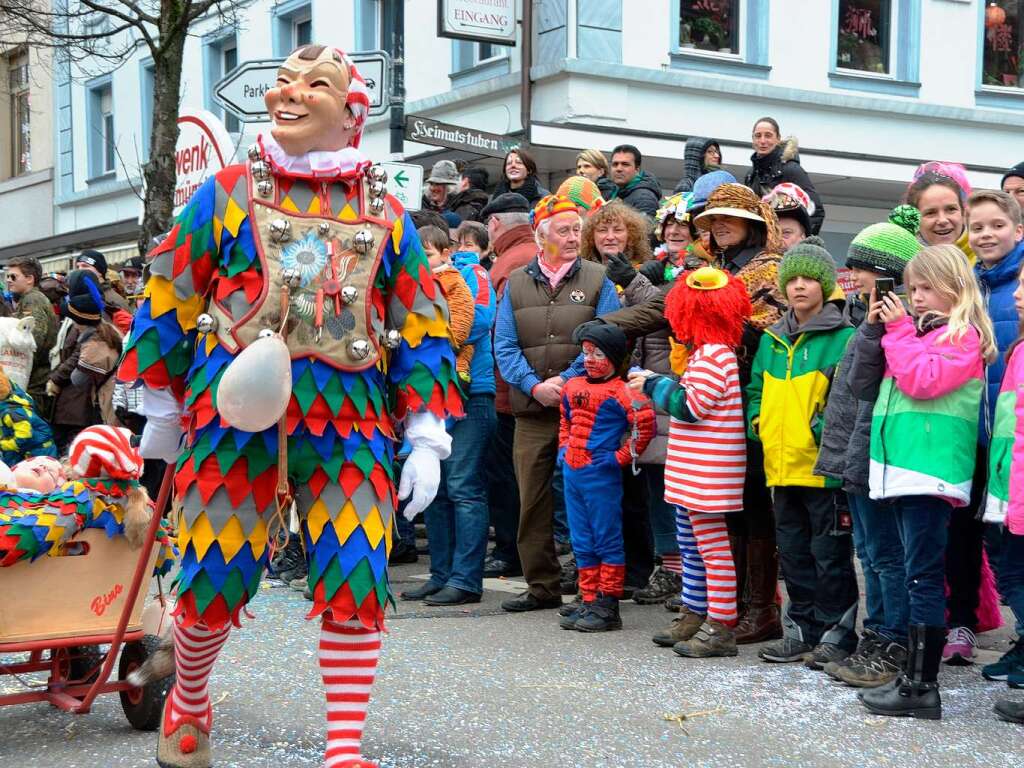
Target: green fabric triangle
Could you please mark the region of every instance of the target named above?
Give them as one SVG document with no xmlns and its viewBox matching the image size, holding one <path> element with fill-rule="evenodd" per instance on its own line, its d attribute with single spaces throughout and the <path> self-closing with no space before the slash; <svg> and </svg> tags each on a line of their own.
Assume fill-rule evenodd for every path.
<svg viewBox="0 0 1024 768">
<path fill-rule="evenodd" d="M 344 401 L 346 393 L 343 388 L 341 382 L 340 377 L 331 375 L 321 393 L 330 408 L 333 415 L 337 416 L 340 411 Z"/>
<path fill-rule="evenodd" d="M 203 460 L 213 452 L 212 440 L 210 434 L 206 433 L 192 446 L 192 454 L 194 461 L 194 466 L 197 471 Z M 228 441 L 222 440 L 222 444 Z"/>
<path fill-rule="evenodd" d="M 219 593 L 213 586 L 205 571 L 199 571 L 192 580 L 187 590 L 192 592 L 198 614 L 202 614 Z"/>
<path fill-rule="evenodd" d="M 369 389 L 364 379 L 355 379 L 347 394 L 352 401 L 357 411 L 365 417 L 368 398 L 367 390 Z"/>
<path fill-rule="evenodd" d="M 177 236 L 174 246 L 179 247 L 185 245 L 188 241 L 188 236 L 192 231 L 197 206 L 193 205 L 189 205 L 182 213 L 181 217 L 178 223 Z"/>
<path fill-rule="evenodd" d="M 321 575 L 319 583 L 323 583 L 325 600 L 329 602 L 337 592 L 344 580 L 343 580 L 338 559 L 336 555 L 332 555 L 329 563 Z M 310 585 L 315 589 L 315 583 Z"/>
<path fill-rule="evenodd" d="M 402 382 L 403 386 L 415 390 L 425 402 L 430 400 L 436 380 L 432 373 L 426 366 L 421 363 L 416 363 L 408 377 Z"/>
<path fill-rule="evenodd" d="M 221 593 L 224 597 L 229 609 L 244 603 L 248 593 L 241 572 L 237 569 L 233 569 L 229 574 L 224 583 L 221 589 Z"/>
<path fill-rule="evenodd" d="M 375 387 L 367 387 L 370 400 L 372 401 L 375 411 L 375 416 L 380 417 L 383 413 L 384 403 L 383 398 L 379 389 Z"/>
<path fill-rule="evenodd" d="M 357 450 L 351 460 L 362 472 L 365 477 L 368 477 L 377 463 L 375 458 L 372 452 L 367 445 L 363 444 Z"/>
<path fill-rule="evenodd" d="M 310 368 L 308 366 L 299 380 L 293 383 L 292 391 L 303 414 L 307 414 L 318 394 L 315 379 Z"/>
<path fill-rule="evenodd" d="M 253 256 L 247 253 L 240 240 L 235 240 L 230 252 L 226 267 L 226 272 L 228 277 L 234 277 L 252 267 L 254 260 Z"/>
<path fill-rule="evenodd" d="M 318 583 L 321 577 L 321 569 L 317 557 L 315 555 L 309 558 L 308 573 L 307 583 L 312 589 Z"/>
<path fill-rule="evenodd" d="M 190 261 L 194 263 L 208 256 L 212 237 L 213 220 L 212 217 L 192 232 L 191 248 L 190 253 Z"/>
<path fill-rule="evenodd" d="M 155 328 L 146 331 L 140 338 L 136 346 L 137 362 L 137 366 L 140 373 L 144 372 L 155 364 L 163 359 L 163 357 L 160 352 L 157 333 Z"/>
<path fill-rule="evenodd" d="M 374 590 L 375 586 L 372 570 L 367 559 L 363 558 L 350 573 L 347 580 L 348 585 L 353 594 L 354 601 L 357 606 L 361 605 L 364 601 L 369 593 Z"/>
</svg>

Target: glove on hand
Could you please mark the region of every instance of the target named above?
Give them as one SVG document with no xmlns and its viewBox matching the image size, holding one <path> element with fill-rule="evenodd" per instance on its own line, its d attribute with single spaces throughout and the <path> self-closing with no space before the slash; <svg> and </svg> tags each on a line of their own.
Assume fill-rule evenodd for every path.
<svg viewBox="0 0 1024 768">
<path fill-rule="evenodd" d="M 440 462 L 451 454 L 451 437 L 446 432 L 443 421 L 432 413 L 424 412 L 409 415 L 406 420 L 406 437 L 413 447 L 403 466 L 399 485 L 398 498 L 402 500 L 412 496 L 403 513 L 410 522 L 434 500 L 440 483 Z"/>
<path fill-rule="evenodd" d="M 661 261 L 653 260 L 645 263 L 639 268 L 639 272 L 645 276 L 653 285 L 658 286 L 665 284 L 665 266 Z"/>
<path fill-rule="evenodd" d="M 624 254 L 620 253 L 609 257 L 606 266 L 606 274 L 609 280 L 624 289 L 635 279 L 637 273 L 630 261 Z"/>
<path fill-rule="evenodd" d="M 180 453 L 183 431 L 181 421 L 180 406 L 176 398 L 169 390 L 143 387 L 143 411 L 147 419 L 139 449 L 143 458 L 160 459 L 170 464 L 176 462 Z"/>
</svg>

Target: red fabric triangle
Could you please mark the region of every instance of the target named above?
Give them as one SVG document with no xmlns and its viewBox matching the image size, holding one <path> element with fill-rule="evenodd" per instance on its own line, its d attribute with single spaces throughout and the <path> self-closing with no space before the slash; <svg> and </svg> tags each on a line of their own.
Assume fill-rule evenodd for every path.
<svg viewBox="0 0 1024 768">
<path fill-rule="evenodd" d="M 419 266 L 419 274 L 418 279 L 419 285 L 427 297 L 433 301 L 437 298 L 437 284 L 429 270 L 425 259 Z"/>
<path fill-rule="evenodd" d="M 186 492 L 195 481 L 195 472 L 193 459 L 190 456 L 176 472 L 174 478 L 176 498 L 183 498 Z"/>
<path fill-rule="evenodd" d="M 397 297 L 407 309 L 411 309 L 414 303 L 416 295 L 419 288 L 415 281 L 411 277 L 408 273 L 400 269 L 394 285 L 392 291 L 393 296 Z"/>
<path fill-rule="evenodd" d="M 382 625 L 383 621 L 383 610 L 378 601 L 376 591 L 372 589 L 359 607 L 357 612 L 357 616 L 365 628 L 374 629 Z"/>
<path fill-rule="evenodd" d="M 384 498 L 387 493 L 393 489 L 391 482 L 386 472 L 382 466 L 378 464 L 376 464 L 370 474 L 369 479 L 373 486 L 377 495 L 378 499 Z"/>
<path fill-rule="evenodd" d="M 267 509 L 270 504 L 274 503 L 277 485 L 278 473 L 276 464 L 269 467 L 254 479 L 252 483 L 252 495 L 258 511 L 262 514 Z"/>
<path fill-rule="evenodd" d="M 364 476 L 361 470 L 353 463 L 348 462 L 343 465 L 341 473 L 338 481 L 347 497 L 352 497 L 362 482 L 363 482 Z"/>
<path fill-rule="evenodd" d="M 218 482 L 214 489 L 221 486 L 226 487 L 232 506 L 239 507 L 249 494 L 252 487 L 248 479 L 248 460 L 244 457 L 239 457 L 228 471 L 222 478 L 218 478 Z M 203 470 L 212 462 L 216 462 L 216 458 L 212 456 L 204 461 Z M 204 497 L 204 502 L 209 500 Z"/>
<path fill-rule="evenodd" d="M 318 466 L 314 471 L 308 482 L 310 490 L 314 498 L 318 498 L 329 481 L 329 478 L 324 470 Z"/>
</svg>

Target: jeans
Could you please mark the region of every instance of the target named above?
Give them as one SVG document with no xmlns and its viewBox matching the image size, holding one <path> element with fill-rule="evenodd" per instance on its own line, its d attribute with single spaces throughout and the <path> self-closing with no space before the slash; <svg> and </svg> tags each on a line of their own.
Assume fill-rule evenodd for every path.
<svg viewBox="0 0 1024 768">
<path fill-rule="evenodd" d="M 496 423 L 493 395 L 470 395 L 465 405 L 466 416 L 451 427 L 452 449 L 450 457 L 442 463 L 441 480 L 437 495 L 425 512 L 425 517 L 431 557 L 430 581 L 437 585 L 453 587 L 476 594 L 482 594 L 482 571 L 486 550 L 489 515 L 485 474 L 486 450 Z"/>
<path fill-rule="evenodd" d="M 520 501 L 514 466 L 513 447 L 515 428 L 515 416 L 498 412 L 496 425 L 491 442 L 487 467 L 488 479 L 488 496 L 490 508 L 490 522 L 495 532 L 495 542 L 491 553 L 492 557 L 505 562 L 516 568 L 519 564 L 519 555 L 516 542 L 519 524 Z"/>
<path fill-rule="evenodd" d="M 906 581 L 909 597 L 909 623 L 917 625 L 946 626 L 945 563 L 949 521 L 953 509 L 950 503 L 937 497 L 919 495 L 902 497 L 892 500 L 891 507 L 894 511 L 905 553 Z"/>
<path fill-rule="evenodd" d="M 822 642 L 833 643 L 851 652 L 857 644 L 855 626 L 859 595 L 852 559 L 852 537 L 839 525 L 834 489 L 789 486 L 773 488 L 776 534 L 780 562 L 787 589 L 788 601 L 785 607 L 783 622 L 788 636 L 795 637 L 812 646 Z"/>
<path fill-rule="evenodd" d="M 664 472 L 664 464 L 646 464 L 641 466 L 643 476 L 645 480 L 649 497 L 648 505 L 651 531 L 653 539 L 653 551 L 656 556 L 678 554 L 678 546 L 676 540 L 676 514 L 674 506 L 665 501 Z"/>
<path fill-rule="evenodd" d="M 1016 620 L 1015 629 L 1018 637 L 1024 637 L 1024 535 L 1013 535 L 1007 528 L 1003 533 L 1000 555 L 1001 559 L 998 574 L 999 591 L 1013 612 Z"/>
<path fill-rule="evenodd" d="M 894 512 L 889 506 L 872 500 L 867 495 L 847 494 L 853 522 L 854 546 L 864 574 L 866 611 L 862 626 L 890 639 L 906 645 L 909 603 L 906 582 L 905 555 Z"/>
<path fill-rule="evenodd" d="M 633 588 L 642 588 L 646 586 L 654 566 L 654 562 L 650 524 L 647 486 L 645 478 L 641 475 L 634 475 L 630 464 L 622 468 L 622 482 L 623 492 L 621 508 L 622 520 L 622 533 L 625 552 L 626 573 L 625 578 L 626 585 Z"/>
</svg>

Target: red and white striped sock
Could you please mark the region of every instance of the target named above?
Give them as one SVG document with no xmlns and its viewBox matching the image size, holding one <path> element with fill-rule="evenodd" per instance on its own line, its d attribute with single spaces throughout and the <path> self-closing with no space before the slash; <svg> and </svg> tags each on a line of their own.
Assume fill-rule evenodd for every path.
<svg viewBox="0 0 1024 768">
<path fill-rule="evenodd" d="M 662 567 L 669 572 L 681 575 L 682 573 L 682 557 L 678 554 L 669 554 L 665 555 L 661 555 Z"/>
<path fill-rule="evenodd" d="M 381 646 L 381 634 L 379 630 L 366 629 L 359 621 L 337 623 L 325 617 L 322 622 L 318 656 L 320 669 L 326 691 L 328 728 L 324 762 L 324 768 L 334 768 L 359 759 L 364 722 Z"/>
<path fill-rule="evenodd" d="M 736 573 L 724 513 L 695 513 L 691 512 L 690 517 L 694 535 L 706 572 L 708 616 L 732 627 L 737 621 Z"/>
<path fill-rule="evenodd" d="M 176 724 L 182 716 L 190 716 L 205 724 L 209 706 L 208 681 L 219 653 L 227 640 L 230 630 L 230 625 L 212 632 L 204 623 L 185 628 L 176 622 L 173 630 L 176 670 L 176 680 L 168 699 L 168 717 L 172 725 Z"/>
</svg>

